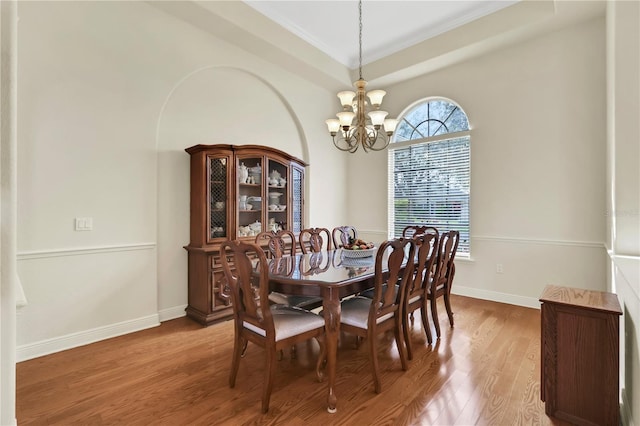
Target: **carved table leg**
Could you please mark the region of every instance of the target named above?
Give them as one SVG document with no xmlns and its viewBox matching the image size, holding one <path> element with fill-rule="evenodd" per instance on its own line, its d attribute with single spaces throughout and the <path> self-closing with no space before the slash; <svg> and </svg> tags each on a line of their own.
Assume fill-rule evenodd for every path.
<svg viewBox="0 0 640 426">
<path fill-rule="evenodd" d="M 337 348 L 340 331 L 340 300 L 338 290 L 327 287 L 323 288 L 323 313 L 325 321 L 327 365 L 328 377 L 328 406 L 327 411 L 334 414 L 337 410 L 337 399 L 334 388 L 336 380 Z"/>
</svg>

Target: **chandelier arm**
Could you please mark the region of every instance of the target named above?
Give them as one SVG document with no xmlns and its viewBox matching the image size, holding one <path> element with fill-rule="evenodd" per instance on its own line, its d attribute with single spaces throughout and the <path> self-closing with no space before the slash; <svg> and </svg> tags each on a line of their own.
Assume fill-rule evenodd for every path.
<svg viewBox="0 0 640 426">
<path fill-rule="evenodd" d="M 367 143 L 366 148 L 375 151 L 380 151 L 384 149 L 388 146 L 390 142 L 390 138 L 384 133 L 379 131 L 375 131 L 375 133 L 371 137 L 367 137 Z M 378 141 L 382 141 L 382 145 L 378 146 Z"/>
<path fill-rule="evenodd" d="M 353 153 L 358 149 L 358 143 L 357 138 L 354 138 L 352 132 L 348 131 L 345 137 L 345 133 L 341 131 L 340 133 L 333 136 L 333 142 L 336 148 L 342 151 Z M 340 144 L 341 140 L 344 144 Z"/>
</svg>

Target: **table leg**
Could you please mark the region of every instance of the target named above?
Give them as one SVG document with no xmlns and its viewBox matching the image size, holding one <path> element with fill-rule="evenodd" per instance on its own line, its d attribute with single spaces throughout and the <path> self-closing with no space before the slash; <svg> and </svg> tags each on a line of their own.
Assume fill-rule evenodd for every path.
<svg viewBox="0 0 640 426">
<path fill-rule="evenodd" d="M 338 289 L 333 289 L 326 286 L 323 290 L 323 312 L 325 323 L 327 359 L 328 381 L 328 404 L 327 411 L 334 414 L 337 410 L 337 399 L 334 388 L 336 380 L 337 352 L 338 342 L 340 331 L 340 301 Z"/>
</svg>

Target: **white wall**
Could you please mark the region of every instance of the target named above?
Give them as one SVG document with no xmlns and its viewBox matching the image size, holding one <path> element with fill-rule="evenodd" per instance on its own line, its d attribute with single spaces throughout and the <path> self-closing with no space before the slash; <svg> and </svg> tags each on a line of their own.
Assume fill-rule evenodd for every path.
<svg viewBox="0 0 640 426">
<path fill-rule="evenodd" d="M 158 324 L 162 320 L 184 314 L 187 298 L 186 252 L 182 247 L 188 243 L 189 209 L 188 155 L 183 149 L 198 143 L 261 144 L 279 148 L 308 161 L 308 207 L 322 201 L 327 209 L 309 211 L 309 224 L 337 225 L 345 220 L 337 201 L 345 198 L 342 182 L 344 156 L 332 148 L 321 118 L 332 108 L 332 95 L 325 90 L 142 2 L 19 2 L 19 106 L 18 267 L 28 304 L 17 313 L 18 360 L 29 358 Z M 93 231 L 74 231 L 74 217 L 93 217 Z M 319 166 L 334 163 L 335 169 Z"/>
<path fill-rule="evenodd" d="M 623 424 L 640 425 L 640 166 L 640 74 L 640 2 L 608 2 L 607 15 L 607 94 L 608 98 L 607 173 L 607 224 L 610 231 L 606 241 L 611 254 L 609 286 L 618 294 L 623 311 L 620 333 L 621 359 L 620 383 L 622 404 Z"/>
<path fill-rule="evenodd" d="M 16 334 L 16 303 L 19 298 L 16 255 L 17 245 L 17 136 L 17 8 L 15 2 L 1 2 L 0 10 L 0 91 L 2 95 L 0 99 L 0 182 L 1 186 L 0 209 L 0 424 L 8 426 L 16 424 L 16 354 L 15 350 Z"/>
<path fill-rule="evenodd" d="M 471 262 L 459 261 L 453 291 L 479 297 L 531 306 L 539 306 L 538 297 L 547 283 L 603 290 L 606 282 L 605 221 L 605 28 L 603 18 L 583 23 L 387 88 L 386 106 L 391 111 L 401 111 L 416 101 L 429 96 L 442 96 L 458 102 L 468 115 L 471 127 Z M 373 184 L 365 191 L 364 186 L 354 183 L 350 189 L 350 221 L 376 238 L 384 238 L 387 227 L 387 157 L 386 153 L 353 156 L 349 166 L 350 180 L 359 182 L 354 175 L 361 169 L 376 170 L 375 175 L 367 174 Z M 496 263 L 503 264 L 504 274 L 496 274 Z"/>
</svg>

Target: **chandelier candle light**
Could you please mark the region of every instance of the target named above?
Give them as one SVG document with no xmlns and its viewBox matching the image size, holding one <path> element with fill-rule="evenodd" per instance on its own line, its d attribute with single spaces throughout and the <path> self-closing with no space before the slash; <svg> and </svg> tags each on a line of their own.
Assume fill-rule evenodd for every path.
<svg viewBox="0 0 640 426">
<path fill-rule="evenodd" d="M 372 90 L 367 93 L 365 89 L 367 82 L 362 77 L 362 0 L 359 0 L 359 79 L 354 84 L 358 92 L 348 91 L 342 91 L 337 94 L 343 107 L 343 111 L 336 114 L 339 119 L 327 119 L 326 123 L 335 146 L 340 150 L 355 153 L 360 145 L 366 153 L 369 150 L 380 151 L 387 147 L 398 123 L 396 119 L 386 118 L 388 112 L 380 110 L 381 103 L 386 92 L 382 90 Z M 366 100 L 367 95 L 371 105 L 369 106 Z"/>
</svg>

